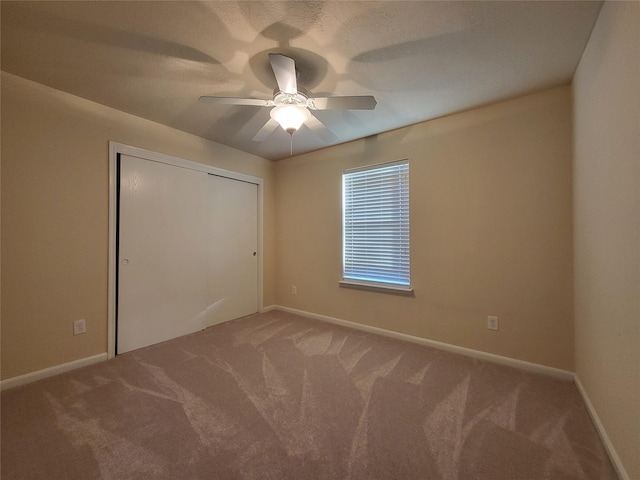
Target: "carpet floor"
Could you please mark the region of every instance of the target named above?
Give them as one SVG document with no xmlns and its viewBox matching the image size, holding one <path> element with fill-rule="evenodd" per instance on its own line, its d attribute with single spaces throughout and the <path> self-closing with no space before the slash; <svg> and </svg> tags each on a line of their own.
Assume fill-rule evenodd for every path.
<svg viewBox="0 0 640 480">
<path fill-rule="evenodd" d="M 1 393 L 1 472 L 3 480 L 54 479 L 74 480 L 181 479 L 341 479 L 608 480 L 617 478 L 575 386 L 568 382 L 321 322 L 276 310 L 239 319 L 187 336 L 121 355 L 114 359 Z"/>
</svg>

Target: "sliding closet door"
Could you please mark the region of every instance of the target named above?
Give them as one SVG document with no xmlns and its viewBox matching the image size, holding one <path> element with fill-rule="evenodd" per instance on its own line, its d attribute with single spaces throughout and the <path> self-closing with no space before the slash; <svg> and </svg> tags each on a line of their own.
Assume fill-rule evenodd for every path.
<svg viewBox="0 0 640 480">
<path fill-rule="evenodd" d="M 210 325 L 226 321 L 255 313 L 258 309 L 257 231 L 258 221 L 257 215 L 258 193 L 257 185 L 209 174 L 209 236 L 212 248 L 210 252 L 211 266 L 208 270 L 211 274 L 209 278 L 211 292 L 215 292 L 215 304 L 211 304 Z"/>
<path fill-rule="evenodd" d="M 143 159 L 122 155 L 120 161 L 120 180 L 118 246 L 117 353 L 122 353 L 200 330 L 208 326 L 257 311 L 257 260 L 254 254 L 257 244 L 257 185 L 213 176 L 203 172 Z M 236 210 L 236 202 L 243 206 Z M 249 241 L 244 234 L 252 236 Z"/>
</svg>

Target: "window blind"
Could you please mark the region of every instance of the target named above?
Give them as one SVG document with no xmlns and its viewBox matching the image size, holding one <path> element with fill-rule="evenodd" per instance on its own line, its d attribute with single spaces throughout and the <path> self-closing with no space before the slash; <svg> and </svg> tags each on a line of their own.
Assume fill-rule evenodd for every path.
<svg viewBox="0 0 640 480">
<path fill-rule="evenodd" d="M 409 167 L 408 160 L 388 163 L 350 170 L 343 172 L 343 276 L 345 280 L 350 280 L 406 286 L 410 286 L 409 225 Z"/>
</svg>

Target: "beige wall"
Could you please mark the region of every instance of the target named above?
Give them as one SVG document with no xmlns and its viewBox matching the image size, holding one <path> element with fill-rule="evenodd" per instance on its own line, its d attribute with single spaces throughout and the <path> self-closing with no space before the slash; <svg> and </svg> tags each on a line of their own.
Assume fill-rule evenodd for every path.
<svg viewBox="0 0 640 480">
<path fill-rule="evenodd" d="M 575 157 L 574 169 L 576 373 L 631 479 L 640 479 L 640 337 L 640 2 L 605 2 L 574 79 Z"/>
<path fill-rule="evenodd" d="M 440 119 L 278 162 L 276 169 L 276 225 L 277 303 L 284 306 L 573 371 L 572 222 L 571 187 L 572 132 L 570 87 L 562 87 Z M 411 248 L 413 298 L 337 287 L 341 276 L 341 172 L 346 168 L 405 158 L 410 158 Z M 488 314 L 500 317 L 500 329 L 497 333 L 486 329 Z M 292 284 L 297 286 L 297 295 L 292 295 Z"/>
<path fill-rule="evenodd" d="M 3 73 L 1 98 L 2 116 L 2 284 L 2 379 L 8 378 L 105 352 L 107 345 L 108 189 L 108 140 L 114 141 L 263 178 L 265 187 L 264 284 L 264 304 L 274 303 L 274 240 L 272 228 L 274 211 L 273 164 L 266 160 L 148 121 Z M 80 318 L 87 319 L 87 335 L 72 336 L 72 321 Z"/>
</svg>

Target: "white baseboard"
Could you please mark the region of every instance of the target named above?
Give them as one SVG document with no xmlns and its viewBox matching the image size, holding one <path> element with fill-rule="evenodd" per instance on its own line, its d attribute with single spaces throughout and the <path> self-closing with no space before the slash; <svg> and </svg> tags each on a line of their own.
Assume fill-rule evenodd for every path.
<svg viewBox="0 0 640 480">
<path fill-rule="evenodd" d="M 70 362 L 64 364 L 58 365 L 34 372 L 0 381 L 0 391 L 16 387 L 30 383 L 62 373 L 87 366 L 107 360 L 108 356 L 106 352 L 96 355 L 80 359 Z"/>
<path fill-rule="evenodd" d="M 631 480 L 631 479 L 623 465 L 600 420 L 598 415 L 585 390 L 577 374 L 576 373 L 574 380 L 576 386 L 580 394 L 599 435 L 608 454 L 613 466 L 621 480 Z"/>
<path fill-rule="evenodd" d="M 342 326 L 406 341 L 447 351 L 503 365 L 517 368 L 541 374 L 568 381 L 573 381 L 574 377 L 573 372 L 493 354 L 476 350 L 418 337 L 393 331 L 336 318 L 312 313 L 287 307 L 275 305 L 270 307 L 270 310 L 276 309 L 284 311 Z"/>
</svg>

